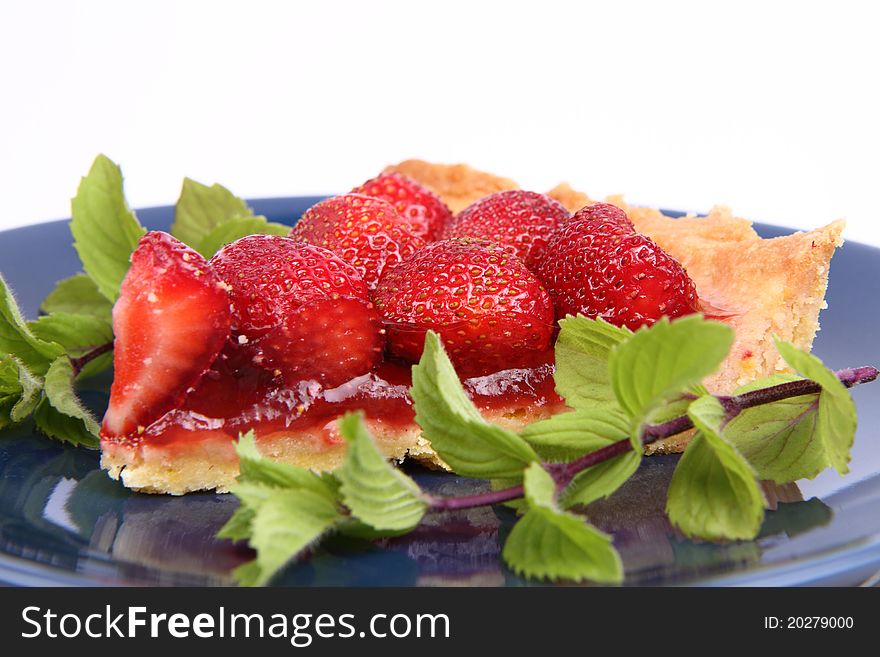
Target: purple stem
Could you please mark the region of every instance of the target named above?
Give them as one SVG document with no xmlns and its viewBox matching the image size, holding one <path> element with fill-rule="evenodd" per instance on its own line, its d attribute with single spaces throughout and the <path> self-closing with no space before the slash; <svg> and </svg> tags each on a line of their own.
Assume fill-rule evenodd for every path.
<svg viewBox="0 0 880 657">
<path fill-rule="evenodd" d="M 99 346 L 80 357 L 70 359 L 73 371 L 74 377 L 78 375 L 87 364 L 98 357 L 112 350 L 114 345 L 112 341 Z"/>
<path fill-rule="evenodd" d="M 811 380 L 798 380 L 733 396 L 719 396 L 718 398 L 730 419 L 744 409 L 794 397 L 821 392 L 820 385 Z M 632 449 L 631 440 L 624 439 L 585 455 L 571 462 L 562 464 L 545 464 L 545 468 L 551 474 L 560 490 L 569 484 L 573 478 L 583 470 L 615 457 Z M 463 509 L 505 502 L 522 497 L 524 492 L 522 484 L 513 487 L 472 495 L 448 497 L 430 497 L 429 507 L 434 510 L 448 510 Z M 642 436 L 642 443 L 646 445 L 661 439 L 672 436 L 692 428 L 693 424 L 688 416 L 682 416 L 661 424 L 646 427 Z M 880 373 L 877 368 L 866 366 L 839 370 L 835 373 L 843 385 L 848 388 L 875 380 Z"/>
</svg>

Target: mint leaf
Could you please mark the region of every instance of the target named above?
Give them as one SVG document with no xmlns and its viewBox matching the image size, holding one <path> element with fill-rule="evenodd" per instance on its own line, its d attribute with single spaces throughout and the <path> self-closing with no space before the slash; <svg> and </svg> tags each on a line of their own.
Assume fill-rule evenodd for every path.
<svg viewBox="0 0 880 657">
<path fill-rule="evenodd" d="M 253 213 L 246 203 L 220 184 L 209 186 L 197 182 L 188 178 L 184 178 L 182 189 L 175 210 L 175 218 L 170 231 L 177 238 L 195 248 L 206 236 L 223 223 L 234 219 L 254 217 Z"/>
<path fill-rule="evenodd" d="M 14 355 L 18 360 L 35 373 L 42 375 L 46 372 L 50 363 L 65 352 L 60 345 L 42 340 L 35 336 L 26 325 L 19 308 L 5 280 L 0 274 L 0 355 Z"/>
<path fill-rule="evenodd" d="M 819 431 L 818 414 L 819 394 L 777 401 L 771 404 L 743 410 L 729 422 L 724 431 L 724 437 L 737 448 L 755 470 L 759 478 L 784 483 L 803 478 L 813 478 L 830 464 Z"/>
<path fill-rule="evenodd" d="M 20 422 L 31 414 L 39 400 L 42 387 L 42 380 L 35 376 L 21 363 L 11 356 L 0 358 L 0 429 Z"/>
<path fill-rule="evenodd" d="M 242 505 L 241 504 L 233 513 L 216 535 L 218 538 L 236 541 L 245 540 L 250 538 L 252 534 L 251 525 L 255 512 L 252 508 Z"/>
<path fill-rule="evenodd" d="M 72 201 L 72 217 L 70 228 L 74 238 L 74 245 L 79 255 L 86 273 L 95 283 L 100 293 L 112 302 L 118 297 L 121 283 L 130 266 L 130 257 L 141 236 L 146 232 L 130 209 L 124 197 L 121 169 L 105 155 L 98 155 L 87 176 L 82 179 L 76 195 Z"/>
<path fill-rule="evenodd" d="M 564 578 L 578 581 L 589 579 L 599 582 L 617 583 L 623 580 L 622 563 L 610 537 L 589 525 L 582 518 L 558 509 L 553 500 L 555 485 L 549 474 L 538 463 L 534 463 L 524 472 L 524 485 L 529 509 L 515 524 L 503 548 L 502 557 L 515 572 L 530 577 L 557 579 Z"/>
<path fill-rule="evenodd" d="M 627 438 L 631 431 L 631 421 L 618 409 L 606 409 L 596 408 L 560 413 L 549 418 L 527 425 L 520 434 L 535 450 L 542 459 L 555 462 L 568 462 L 619 440 Z"/>
<path fill-rule="evenodd" d="M 349 443 L 343 464 L 334 473 L 341 482 L 340 491 L 344 503 L 356 518 L 378 530 L 402 530 L 414 528 L 424 515 L 427 505 L 419 486 L 410 478 L 391 465 L 380 452 L 365 425 L 361 414 L 347 413 L 338 423 L 339 432 Z"/>
<path fill-rule="evenodd" d="M 669 486 L 666 510 L 671 522 L 689 536 L 710 539 L 752 539 L 757 535 L 764 517 L 765 500 L 751 467 L 744 457 L 720 436 L 725 414 L 718 400 L 711 396 L 705 396 L 690 404 L 689 416 L 698 430 L 686 449 L 676 468 Z"/>
<path fill-rule="evenodd" d="M 559 462 L 568 462 L 629 437 L 631 432 L 631 421 L 618 409 L 597 409 L 562 413 L 527 426 L 520 435 L 531 444 L 542 459 Z M 618 488 L 637 470 L 641 461 L 641 453 L 629 451 L 611 459 L 590 467 L 577 474 L 561 494 L 559 501 L 563 508 L 588 504 L 595 500 L 610 496 Z"/>
<path fill-rule="evenodd" d="M 257 550 L 256 560 L 233 571 L 243 585 L 254 586 L 263 585 L 300 553 L 315 542 L 342 518 L 333 501 L 310 490 L 301 489 L 275 489 L 270 496 L 255 507 L 255 511 L 250 523 L 250 545 Z M 240 493 L 237 485 L 232 492 Z"/>
<path fill-rule="evenodd" d="M 252 430 L 240 436 L 236 448 L 239 459 L 240 476 L 238 480 L 242 482 L 255 483 L 281 488 L 303 488 L 335 500 L 336 491 L 329 481 L 308 469 L 291 464 L 273 460 L 262 456 L 257 447 L 254 433 Z"/>
<path fill-rule="evenodd" d="M 557 391 L 566 401 L 566 405 L 575 408 L 617 407 L 617 401 L 611 386 L 608 363 L 612 349 L 633 334 L 627 329 L 614 326 L 600 318 L 592 319 L 579 315 L 575 317 L 569 316 L 559 322 L 561 328 L 555 347 L 556 370 L 554 376 Z"/>
<path fill-rule="evenodd" d="M 68 358 L 64 355 L 53 362 L 46 373 L 44 388 L 44 397 L 37 406 L 33 416 L 38 429 L 47 435 L 58 440 L 76 445 L 84 445 L 90 447 L 98 447 L 99 425 L 86 409 L 82 407 L 75 393 L 73 385 L 73 369 Z"/>
<path fill-rule="evenodd" d="M 218 537 L 236 540 L 244 539 L 250 537 L 250 524 L 255 512 L 255 508 L 271 495 L 273 490 L 287 488 L 309 490 L 332 501 L 336 499 L 336 486 L 328 479 L 305 468 L 267 458 L 262 455 L 256 445 L 255 434 L 252 430 L 240 435 L 236 446 L 240 472 L 236 489 L 238 497 L 243 497 L 241 505 L 218 533 Z"/>
<path fill-rule="evenodd" d="M 857 425 L 857 415 L 855 405 L 847 390 L 834 373 L 823 365 L 820 359 L 813 355 L 798 349 L 790 344 L 776 339 L 776 346 L 785 361 L 801 375 L 819 384 L 823 390 L 819 394 L 817 414 L 815 418 L 815 437 L 823 452 L 823 459 L 842 475 L 849 471 L 850 451 L 854 442 Z"/>
<path fill-rule="evenodd" d="M 10 409 L 9 418 L 12 424 L 21 422 L 31 415 L 39 402 L 44 383 L 43 379 L 35 375 L 25 366 L 14 358 L 10 357 L 10 361 L 17 371 L 17 381 L 19 389 L 18 399 Z"/>
<path fill-rule="evenodd" d="M 63 312 L 92 315 L 110 322 L 111 318 L 112 303 L 100 293 L 93 280 L 84 274 L 78 274 L 57 282 L 55 289 L 43 300 L 41 307 L 42 312 L 49 314 Z"/>
<path fill-rule="evenodd" d="M 640 329 L 630 338 L 613 349 L 610 356 L 609 369 L 615 395 L 620 405 L 638 423 L 633 434 L 634 448 L 641 450 L 639 435 L 641 425 L 667 402 L 715 371 L 727 355 L 733 340 L 733 329 L 720 322 L 705 320 L 700 315 L 689 315 L 670 322 L 665 316 L 649 328 Z"/>
<path fill-rule="evenodd" d="M 113 342 L 113 333 L 111 324 L 106 320 L 93 315 L 59 312 L 49 315 L 45 315 L 27 324 L 34 335 L 43 340 L 60 344 L 70 358 L 78 358 L 100 346 Z M 108 368 L 112 363 L 112 353 L 108 352 L 87 363 L 79 375 L 84 378 L 95 374 Z"/>
<path fill-rule="evenodd" d="M 519 478 L 524 466 L 537 459 L 535 452 L 522 438 L 502 428 L 485 422 L 466 394 L 452 365 L 435 332 L 428 331 L 425 338 L 425 347 L 419 364 L 413 367 L 411 395 L 414 401 L 415 418 L 425 436 L 444 461 L 457 473 L 463 476 L 482 478 Z"/>
<path fill-rule="evenodd" d="M 282 224 L 269 222 L 262 216 L 255 217 L 239 218 L 232 219 L 217 226 L 197 242 L 194 248 L 207 258 L 211 258 L 220 248 L 242 237 L 255 234 L 265 234 L 281 236 L 288 236 L 291 228 Z"/>
</svg>

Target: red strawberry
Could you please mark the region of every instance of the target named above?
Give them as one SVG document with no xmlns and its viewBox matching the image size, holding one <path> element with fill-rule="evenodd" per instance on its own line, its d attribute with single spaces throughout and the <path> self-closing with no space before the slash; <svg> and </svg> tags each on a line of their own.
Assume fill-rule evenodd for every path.
<svg viewBox="0 0 880 657">
<path fill-rule="evenodd" d="M 217 356 L 229 334 L 231 312 L 226 287 L 200 254 L 164 232 L 150 232 L 143 236 L 132 256 L 132 264 L 122 284 L 120 296 L 113 309 L 114 347 L 114 376 L 108 409 L 103 419 L 102 434 L 109 437 L 126 436 L 140 432 L 153 421 L 181 403 L 189 388 L 195 385 Z"/>
<path fill-rule="evenodd" d="M 443 201 L 432 192 L 415 181 L 399 173 L 392 172 L 381 174 L 352 190 L 352 192 L 384 200 L 392 204 L 407 223 L 415 234 L 427 241 L 435 240 L 446 223 L 452 219 L 452 213 Z"/>
<path fill-rule="evenodd" d="M 462 374 L 473 375 L 520 366 L 537 352 L 548 348 L 553 329 L 553 309 L 547 292 L 510 248 L 479 240 L 458 238 L 431 243 L 393 270 L 384 275 L 374 293 L 374 300 L 386 322 L 390 353 L 412 362 L 418 361 L 422 353 L 425 332 L 430 328 L 438 332 L 453 362 Z"/>
<path fill-rule="evenodd" d="M 615 224 L 623 228 L 627 232 L 635 233 L 635 228 L 625 211 L 617 206 L 607 203 L 599 202 L 584 207 L 577 211 L 572 217 L 572 221 L 581 220 L 581 219 Z"/>
<path fill-rule="evenodd" d="M 514 247 L 518 256 L 532 269 L 543 255 L 548 241 L 558 226 L 569 218 L 569 212 L 557 201 L 543 194 L 520 190 L 510 190 L 496 193 L 479 200 L 467 207 L 449 223 L 443 233 L 443 238 L 466 237 L 482 239 Z"/>
<path fill-rule="evenodd" d="M 676 317 L 698 311 L 698 300 L 694 284 L 682 266 L 646 236 L 631 232 L 617 223 L 581 219 L 565 223 L 549 243 L 546 257 L 538 264 L 537 273 L 549 292 L 555 306 L 557 318 L 580 313 L 590 317 L 601 317 L 614 324 L 635 330 L 639 326 L 652 324 L 662 316 Z"/>
<path fill-rule="evenodd" d="M 358 194 L 346 194 L 327 199 L 313 206 L 305 212 L 289 234 L 292 238 L 329 249 L 356 268 L 369 288 L 373 289 L 383 273 L 394 268 L 424 245 L 424 240 L 417 235 L 391 204 L 386 201 Z"/>
<path fill-rule="evenodd" d="M 210 260 L 214 269 L 230 287 L 233 304 L 232 336 L 256 364 L 278 372 L 290 384 L 313 378 L 330 388 L 372 369 L 381 356 L 383 340 L 380 318 L 369 299 L 366 286 L 355 268 L 326 249 L 283 237 L 264 235 L 252 235 L 225 246 Z"/>
</svg>

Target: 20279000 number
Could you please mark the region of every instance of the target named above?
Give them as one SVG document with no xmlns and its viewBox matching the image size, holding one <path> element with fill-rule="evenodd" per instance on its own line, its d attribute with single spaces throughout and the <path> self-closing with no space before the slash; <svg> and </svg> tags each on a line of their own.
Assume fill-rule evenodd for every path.
<svg viewBox="0 0 880 657">
<path fill-rule="evenodd" d="M 852 629 L 854 625 L 853 617 L 798 616 L 781 617 L 771 616 L 764 616 L 764 629 Z"/>
</svg>

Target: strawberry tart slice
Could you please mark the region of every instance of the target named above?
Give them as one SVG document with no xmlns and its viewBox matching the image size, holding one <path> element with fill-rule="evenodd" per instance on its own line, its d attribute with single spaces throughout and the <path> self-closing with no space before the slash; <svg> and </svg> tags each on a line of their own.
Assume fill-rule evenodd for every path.
<svg viewBox="0 0 880 657">
<path fill-rule="evenodd" d="M 578 312 L 634 329 L 658 319 L 702 311 L 729 322 L 738 331 L 735 351 L 712 385 L 721 391 L 779 369 L 768 350 L 772 333 L 809 348 L 823 301 L 830 258 L 839 241 L 839 226 L 782 240 L 760 240 L 747 223 L 716 211 L 706 219 L 671 220 L 655 212 L 629 207 L 619 199 L 599 204 L 563 185 L 547 195 L 515 190 L 513 182 L 466 168 L 409 161 L 340 196 L 327 199 L 307 211 L 288 237 L 253 235 L 224 246 L 210 261 L 164 232 L 146 233 L 136 249 L 113 314 L 115 380 L 102 428 L 102 464 L 111 476 L 140 491 L 177 494 L 200 490 L 227 490 L 239 472 L 234 444 L 240 434 L 253 430 L 264 455 L 318 470 L 331 470 L 341 463 L 346 449 L 335 423 L 348 410 L 362 410 L 381 450 L 392 460 L 412 459 L 444 467 L 415 423 L 409 392 L 411 364 L 419 359 L 427 330 L 437 331 L 473 402 L 488 420 L 516 429 L 566 409 L 553 383 L 556 319 Z M 684 442 L 672 440 L 660 449 L 680 450 Z"/>
</svg>

